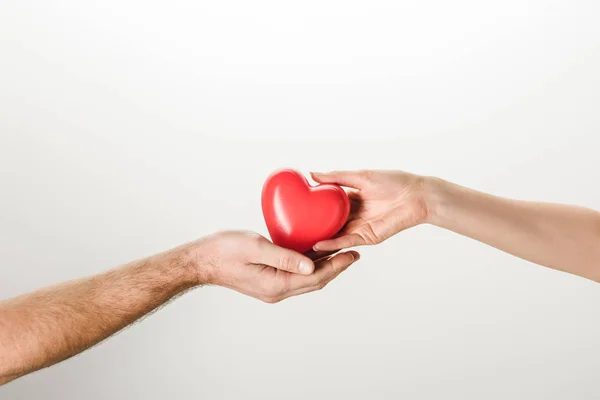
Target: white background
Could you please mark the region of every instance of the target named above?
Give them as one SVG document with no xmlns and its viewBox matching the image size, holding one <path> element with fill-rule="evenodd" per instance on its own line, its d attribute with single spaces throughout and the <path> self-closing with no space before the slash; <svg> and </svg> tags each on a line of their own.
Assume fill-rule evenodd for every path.
<svg viewBox="0 0 600 400">
<path fill-rule="evenodd" d="M 67 279 L 89 275 L 222 229 L 248 229 L 266 233 L 260 209 L 260 189 L 266 175 L 278 167 L 294 167 L 304 172 L 345 168 L 391 168 L 438 176 L 474 188 L 509 197 L 572 203 L 600 209 L 599 167 L 600 98 L 600 4 L 596 1 L 297 1 L 44 1 L 2 0 L 0 8 L 0 295 L 4 298 Z M 323 291 L 271 306 L 222 288 L 203 288 L 188 294 L 146 319 L 78 357 L 0 388 L 1 399 L 307 399 L 336 398 L 483 399 L 595 399 L 600 397 L 600 288 L 590 281 L 529 264 L 481 244 L 430 226 L 419 226 L 379 246 L 362 250 L 363 258 Z"/>
</svg>

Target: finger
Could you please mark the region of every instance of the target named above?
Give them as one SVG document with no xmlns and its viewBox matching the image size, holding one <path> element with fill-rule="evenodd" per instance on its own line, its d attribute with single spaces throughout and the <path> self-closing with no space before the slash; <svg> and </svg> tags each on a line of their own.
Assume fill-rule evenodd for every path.
<svg viewBox="0 0 600 400">
<path fill-rule="evenodd" d="M 284 297 L 290 297 L 310 292 L 321 289 L 338 276 L 351 265 L 360 259 L 360 253 L 353 251 L 339 254 L 319 264 L 314 274 L 310 277 L 300 276 L 297 275 L 293 277 L 295 282 L 291 283 L 290 290 Z"/>
<path fill-rule="evenodd" d="M 333 183 L 338 184 L 344 186 L 360 189 L 367 183 L 363 172 L 357 171 L 334 171 L 327 173 L 321 173 L 311 172 L 311 176 L 316 182 L 321 183 Z"/>
<path fill-rule="evenodd" d="M 303 254 L 305 255 L 315 262 L 315 263 L 321 260 L 334 254 L 336 252 L 334 251 L 317 251 L 311 250 Z"/>
<path fill-rule="evenodd" d="M 250 261 L 253 263 L 266 265 L 285 271 L 298 274 L 308 275 L 312 274 L 315 268 L 314 263 L 310 258 L 300 253 L 280 247 L 266 240 L 259 245 L 258 254 Z"/>
<path fill-rule="evenodd" d="M 362 245 L 366 244 L 365 240 L 359 235 L 355 233 L 356 234 L 351 234 L 343 235 L 339 237 L 318 242 L 314 245 L 313 249 L 316 251 L 333 251 L 353 247 Z"/>
</svg>

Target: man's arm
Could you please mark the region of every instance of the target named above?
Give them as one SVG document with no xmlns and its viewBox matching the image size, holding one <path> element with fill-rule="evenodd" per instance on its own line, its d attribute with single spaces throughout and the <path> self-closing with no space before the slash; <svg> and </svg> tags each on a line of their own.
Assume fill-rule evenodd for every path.
<svg viewBox="0 0 600 400">
<path fill-rule="evenodd" d="M 0 385 L 31 371 L 48 366 L 72 356 L 95 344 L 128 325 L 178 294 L 196 284 L 193 261 L 183 248 L 151 257 L 92 277 L 68 282 L 0 302 Z"/>
<path fill-rule="evenodd" d="M 567 272 L 600 282 L 600 213 L 589 209 L 574 206 L 513 200 L 490 195 L 463 187 L 440 179 L 420 176 L 398 171 L 340 171 L 324 174 L 312 174 L 317 182 L 337 183 L 351 188 L 349 194 L 353 203 L 353 212 L 340 237 L 316 243 L 315 250 L 329 251 L 363 245 L 380 243 L 398 232 L 422 223 L 430 223 L 482 242 L 519 257 L 544 266 Z"/>
<path fill-rule="evenodd" d="M 125 266 L 91 277 L 64 283 L 0 302 L 0 385 L 33 371 L 46 367 L 70 357 L 98 343 L 184 291 L 202 284 L 214 284 L 230 288 L 270 303 L 277 302 L 286 298 L 320 289 L 359 258 L 358 253 L 349 251 L 315 263 L 306 256 L 274 245 L 260 235 L 244 232 L 223 232 Z"/>
</svg>

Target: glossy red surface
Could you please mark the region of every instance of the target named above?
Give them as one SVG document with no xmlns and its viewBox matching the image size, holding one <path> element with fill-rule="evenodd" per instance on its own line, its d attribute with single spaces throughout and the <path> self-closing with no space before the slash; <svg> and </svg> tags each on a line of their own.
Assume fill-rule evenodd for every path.
<svg viewBox="0 0 600 400">
<path fill-rule="evenodd" d="M 331 238 L 342 228 L 348 217 L 350 209 L 350 204 L 348 196 L 340 186 L 332 184 L 323 184 L 315 186 L 311 186 L 303 175 L 294 170 L 287 169 L 274 172 L 268 177 L 263 187 L 262 194 L 262 209 L 266 224 L 273 243 L 302 253 L 311 249 L 318 241 Z"/>
</svg>

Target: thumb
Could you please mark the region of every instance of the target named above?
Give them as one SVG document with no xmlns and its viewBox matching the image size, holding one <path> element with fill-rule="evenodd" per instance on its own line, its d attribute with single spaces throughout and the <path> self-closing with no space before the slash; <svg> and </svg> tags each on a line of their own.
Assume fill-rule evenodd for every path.
<svg viewBox="0 0 600 400">
<path fill-rule="evenodd" d="M 321 183 L 333 183 L 352 188 L 361 189 L 365 185 L 366 181 L 364 172 L 358 171 L 331 171 L 333 172 L 323 173 L 311 172 L 311 176 L 316 182 Z"/>
<path fill-rule="evenodd" d="M 308 257 L 298 252 L 280 247 L 268 241 L 261 247 L 257 262 L 258 263 L 270 266 L 278 269 L 284 271 L 306 275 L 310 275 L 315 270 L 314 262 Z"/>
</svg>

